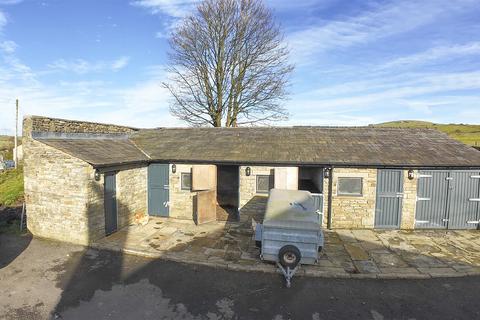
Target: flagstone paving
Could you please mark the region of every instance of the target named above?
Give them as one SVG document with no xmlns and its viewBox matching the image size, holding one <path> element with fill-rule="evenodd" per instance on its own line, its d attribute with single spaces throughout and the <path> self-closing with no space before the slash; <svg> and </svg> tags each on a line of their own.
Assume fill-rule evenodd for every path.
<svg viewBox="0 0 480 320">
<path fill-rule="evenodd" d="M 297 273 L 304 276 L 350 278 L 418 278 L 467 276 L 480 274 L 480 243 L 478 231 L 448 231 L 418 230 L 414 231 L 392 230 L 325 230 L 325 248 L 319 255 L 317 266 L 302 266 Z M 146 226 L 132 225 L 94 243 L 94 247 L 150 257 L 177 261 L 185 263 L 206 265 L 234 270 L 269 272 L 278 272 L 273 264 L 261 261 L 259 257 L 260 253 L 253 239 L 253 226 L 256 222 L 254 217 L 246 215 L 238 222 L 216 222 L 197 226 L 193 222 L 162 218 L 151 218 Z"/>
</svg>

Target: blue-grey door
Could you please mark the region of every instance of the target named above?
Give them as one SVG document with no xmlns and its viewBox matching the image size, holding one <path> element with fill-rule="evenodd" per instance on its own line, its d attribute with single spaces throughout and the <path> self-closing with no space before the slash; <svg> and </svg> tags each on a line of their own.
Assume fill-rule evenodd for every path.
<svg viewBox="0 0 480 320">
<path fill-rule="evenodd" d="M 420 170 L 418 174 L 417 197 L 415 224 L 415 228 L 430 228 L 443 229 L 447 227 L 447 209 L 448 199 L 449 177 L 449 171 Z"/>
<path fill-rule="evenodd" d="M 375 228 L 399 228 L 400 226 L 402 208 L 403 190 L 403 170 L 394 170 L 382 169 L 377 171 L 377 185 L 376 198 L 375 221 Z"/>
<path fill-rule="evenodd" d="M 169 216 L 169 164 L 151 164 L 148 168 L 148 207 L 149 215 L 167 217 Z"/>
<path fill-rule="evenodd" d="M 424 171 L 419 171 L 418 189 L 417 193 L 416 228 L 478 229 L 480 217 L 480 171 Z"/>
<path fill-rule="evenodd" d="M 449 189 L 448 212 L 448 229 L 477 229 L 479 223 L 480 189 L 480 171 L 451 171 L 449 178 Z"/>
<path fill-rule="evenodd" d="M 117 210 L 116 187 L 116 177 L 115 173 L 106 173 L 104 176 L 104 200 L 105 222 L 105 234 L 109 235 L 117 230 Z"/>
</svg>

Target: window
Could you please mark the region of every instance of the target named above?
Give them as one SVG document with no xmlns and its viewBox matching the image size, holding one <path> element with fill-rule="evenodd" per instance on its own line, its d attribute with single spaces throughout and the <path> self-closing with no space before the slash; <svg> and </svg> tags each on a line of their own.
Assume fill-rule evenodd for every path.
<svg viewBox="0 0 480 320">
<path fill-rule="evenodd" d="M 337 195 L 352 196 L 362 196 L 363 182 L 362 178 L 344 177 L 339 177 L 338 180 L 337 191 Z"/>
<path fill-rule="evenodd" d="M 191 190 L 191 181 L 192 181 L 191 177 L 192 177 L 190 173 L 181 173 L 181 189 L 184 190 Z"/>
<path fill-rule="evenodd" d="M 274 176 L 272 175 L 257 175 L 256 178 L 256 192 L 259 193 L 268 193 L 274 186 Z"/>
</svg>

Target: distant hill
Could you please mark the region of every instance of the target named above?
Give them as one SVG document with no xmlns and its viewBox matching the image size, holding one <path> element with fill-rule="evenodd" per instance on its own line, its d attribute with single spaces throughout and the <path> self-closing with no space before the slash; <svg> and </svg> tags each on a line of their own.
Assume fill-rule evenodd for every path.
<svg viewBox="0 0 480 320">
<path fill-rule="evenodd" d="M 439 124 L 425 121 L 405 120 L 395 121 L 371 125 L 371 126 L 378 127 L 406 128 L 427 128 L 436 129 L 443 132 L 456 139 L 468 145 L 476 146 L 480 146 L 480 125 L 460 124 Z"/>
</svg>

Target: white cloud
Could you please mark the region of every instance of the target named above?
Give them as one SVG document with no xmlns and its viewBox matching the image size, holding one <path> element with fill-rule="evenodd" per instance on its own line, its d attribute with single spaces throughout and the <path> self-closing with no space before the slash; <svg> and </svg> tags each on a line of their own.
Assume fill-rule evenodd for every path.
<svg viewBox="0 0 480 320">
<path fill-rule="evenodd" d="M 364 44 L 380 39 L 407 32 L 435 21 L 444 14 L 452 14 L 452 12 L 459 11 L 477 3 L 472 0 L 442 1 L 438 0 L 422 1 L 412 1 L 399 0 L 377 5 L 373 5 L 370 10 L 365 11 L 357 16 L 345 17 L 340 20 L 324 20 L 306 29 L 292 33 L 287 37 L 293 50 L 293 55 L 299 64 L 308 63 L 309 57 L 336 49 L 348 48 L 355 45 Z"/>
<path fill-rule="evenodd" d="M 123 56 L 125 57 L 120 57 L 120 58 L 114 61 L 113 62 L 111 65 L 111 69 L 115 71 L 122 69 L 127 66 L 127 65 L 129 61 L 129 57 L 127 57 Z"/>
<path fill-rule="evenodd" d="M 7 41 L 0 42 L 0 50 L 1 50 L 7 54 L 11 54 L 15 52 L 15 51 L 18 46 L 15 42 L 10 40 L 5 40 Z"/>
<path fill-rule="evenodd" d="M 129 61 L 129 57 L 124 57 L 119 58 L 112 61 L 98 61 L 92 62 L 82 59 L 78 59 L 69 61 L 64 59 L 59 59 L 48 65 L 49 69 L 53 71 L 64 71 L 73 72 L 80 75 L 90 73 L 101 72 L 110 70 L 111 71 L 118 71 L 126 67 Z"/>
<path fill-rule="evenodd" d="M 10 5 L 17 4 L 23 2 L 23 0 L 0 0 L 0 5 Z"/>
<path fill-rule="evenodd" d="M 295 110 L 291 123 L 343 125 L 362 125 L 389 120 L 408 119 L 414 118 L 433 121 L 454 122 L 475 122 L 480 116 L 478 105 L 480 105 L 480 95 L 470 92 L 480 92 L 480 70 L 471 72 L 433 73 L 407 73 L 397 76 L 347 82 L 343 84 L 335 85 L 294 95 L 287 105 L 290 110 Z M 476 110 L 476 116 L 468 118 L 459 113 L 452 114 L 453 110 L 469 110 L 470 114 Z"/>
<path fill-rule="evenodd" d="M 152 70 L 148 69 L 144 74 L 148 79 L 129 86 L 118 86 L 111 83 L 98 80 L 78 81 L 74 82 L 62 81 L 55 83 L 46 83 L 42 81 L 40 76 L 28 66 L 12 55 L 4 63 L 0 62 L 0 134 L 12 134 L 14 126 L 14 114 L 13 109 L 16 97 L 20 99 L 20 117 L 30 114 L 93 121 L 111 122 L 131 126 L 150 127 L 180 125 L 179 121 L 170 116 L 168 109 L 169 94 L 161 86 L 161 81 L 165 78 L 162 66 L 155 66 Z M 121 58 L 109 63 L 109 67 L 120 67 L 127 62 Z M 83 66 L 78 70 L 83 72 L 84 68 Z"/>
<path fill-rule="evenodd" d="M 197 1 L 191 0 L 136 0 L 131 2 L 132 5 L 142 7 L 148 9 L 153 14 L 162 14 L 167 15 L 171 17 L 178 18 L 184 17 L 194 6 Z"/>
<path fill-rule="evenodd" d="M 398 58 L 383 64 L 378 68 L 383 69 L 398 67 L 412 66 L 416 66 L 424 64 L 430 62 L 438 60 L 452 60 L 457 58 L 461 56 L 472 55 L 480 55 L 480 42 L 472 42 L 467 44 L 461 45 L 455 45 L 434 47 L 422 52 Z"/>
<path fill-rule="evenodd" d="M 4 28 L 7 23 L 7 19 L 5 14 L 0 10 L 0 32 L 1 32 L 3 28 Z"/>
</svg>

